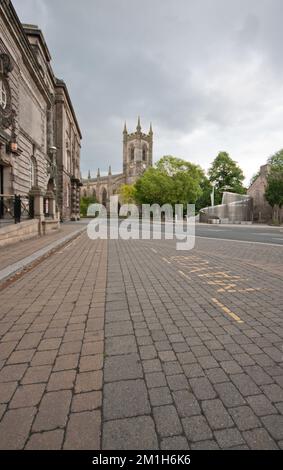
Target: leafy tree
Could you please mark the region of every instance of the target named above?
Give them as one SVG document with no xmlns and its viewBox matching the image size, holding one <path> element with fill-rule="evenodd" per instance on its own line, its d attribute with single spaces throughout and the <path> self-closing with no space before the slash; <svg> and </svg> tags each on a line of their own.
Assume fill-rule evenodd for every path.
<svg viewBox="0 0 283 470">
<path fill-rule="evenodd" d="M 246 191 L 243 186 L 244 176 L 242 169 L 238 166 L 237 162 L 233 161 L 227 152 L 220 152 L 214 160 L 208 172 L 210 181 L 215 183 L 215 204 L 221 204 L 222 194 L 225 190 L 237 193 L 244 194 Z"/>
<path fill-rule="evenodd" d="M 283 172 L 283 149 L 280 150 L 270 157 L 269 156 L 268 162 L 271 166 L 271 171 L 274 170 L 282 170 Z"/>
<path fill-rule="evenodd" d="M 275 223 L 280 223 L 280 210 L 283 206 L 283 149 L 282 149 L 269 158 L 268 162 L 271 166 L 270 172 L 267 179 L 267 185 L 265 193 L 265 197 L 266 199 L 273 209 L 273 219 Z"/>
<path fill-rule="evenodd" d="M 87 215 L 87 210 L 89 205 L 97 202 L 95 196 L 82 196 L 80 200 L 80 212 L 83 217 L 86 217 Z"/>
<path fill-rule="evenodd" d="M 173 205 L 178 204 L 186 204 L 190 203 L 194 204 L 201 194 L 201 182 L 204 177 L 204 172 L 199 166 L 178 158 L 171 156 L 165 156 L 158 161 L 155 167 L 148 169 L 136 183 L 136 200 L 140 203 L 146 203 L 150 204 L 157 203 L 161 205 L 168 203 Z"/>
<path fill-rule="evenodd" d="M 135 200 L 136 190 L 135 185 L 126 184 L 122 184 L 119 190 L 120 197 L 122 204 L 130 204 L 135 202 Z"/>
</svg>

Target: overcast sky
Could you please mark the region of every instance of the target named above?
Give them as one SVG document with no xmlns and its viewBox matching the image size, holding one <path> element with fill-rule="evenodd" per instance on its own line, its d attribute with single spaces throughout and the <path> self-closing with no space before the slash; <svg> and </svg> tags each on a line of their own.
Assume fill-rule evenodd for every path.
<svg viewBox="0 0 283 470">
<path fill-rule="evenodd" d="M 154 136 L 154 160 L 169 154 L 197 163 L 206 169 L 219 151 L 225 150 L 241 165 L 248 181 L 268 156 L 283 147 L 283 26 L 283 0 L 47 0 L 12 0 L 21 21 L 40 25 L 51 53 L 54 72 L 67 83 L 83 135 L 81 162 L 82 175 L 87 175 L 88 168 L 94 177 L 98 166 L 103 174 L 111 163 L 113 172 L 120 172 L 122 168 L 122 132 L 125 119 L 129 131 L 133 131 L 140 113 L 143 130 L 147 131 L 152 120 Z"/>
</svg>

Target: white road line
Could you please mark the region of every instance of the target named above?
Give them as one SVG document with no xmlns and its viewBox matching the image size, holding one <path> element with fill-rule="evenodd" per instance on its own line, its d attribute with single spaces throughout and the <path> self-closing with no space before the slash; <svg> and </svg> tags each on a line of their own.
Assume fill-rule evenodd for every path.
<svg viewBox="0 0 283 470">
<path fill-rule="evenodd" d="M 156 250 L 153 248 L 151 248 L 152 251 L 156 254 L 157 254 L 157 250 Z"/>
<path fill-rule="evenodd" d="M 222 241 L 234 242 L 252 244 L 264 245 L 271 246 L 279 247 L 283 248 L 283 244 L 269 243 L 263 242 L 249 241 L 230 239 L 223 239 L 215 237 L 210 237 L 200 236 L 196 235 L 196 238 L 211 240 Z M 278 240 L 277 238 L 276 240 Z"/>
</svg>

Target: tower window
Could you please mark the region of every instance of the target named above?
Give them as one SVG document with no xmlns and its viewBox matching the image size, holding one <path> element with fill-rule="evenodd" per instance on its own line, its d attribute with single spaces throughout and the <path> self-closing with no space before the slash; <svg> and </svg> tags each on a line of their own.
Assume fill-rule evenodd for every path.
<svg viewBox="0 0 283 470">
<path fill-rule="evenodd" d="M 147 160 L 147 148 L 145 147 L 143 147 L 142 154 L 142 160 L 145 161 Z"/>
<path fill-rule="evenodd" d="M 131 161 L 134 161 L 134 158 L 135 154 L 134 156 L 135 151 L 134 153 L 134 147 L 131 147 L 130 152 L 130 157 Z"/>
</svg>

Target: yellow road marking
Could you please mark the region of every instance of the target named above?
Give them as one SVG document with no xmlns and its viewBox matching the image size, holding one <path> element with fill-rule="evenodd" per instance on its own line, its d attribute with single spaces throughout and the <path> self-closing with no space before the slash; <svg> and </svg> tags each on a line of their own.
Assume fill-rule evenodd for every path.
<svg viewBox="0 0 283 470">
<path fill-rule="evenodd" d="M 191 278 L 184 273 L 184 272 L 179 270 L 178 272 L 184 277 L 190 280 Z"/>
<path fill-rule="evenodd" d="M 240 318 L 227 307 L 224 305 L 219 301 L 215 298 L 212 298 L 212 301 L 227 314 L 230 316 L 239 323 L 244 323 Z"/>
</svg>

